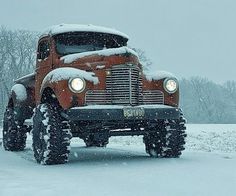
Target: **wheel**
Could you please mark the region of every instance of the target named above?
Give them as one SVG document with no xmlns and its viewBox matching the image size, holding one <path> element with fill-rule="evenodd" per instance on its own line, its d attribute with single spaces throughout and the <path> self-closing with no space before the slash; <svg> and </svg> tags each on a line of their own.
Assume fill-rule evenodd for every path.
<svg viewBox="0 0 236 196">
<path fill-rule="evenodd" d="M 181 155 L 183 150 L 185 149 L 184 147 L 186 135 L 185 130 L 186 130 L 185 123 L 186 122 L 181 113 L 181 115 L 180 119 L 176 120 L 164 120 L 160 126 L 159 124 L 159 129 L 157 132 L 148 134 L 144 136 L 143 140 L 145 144 L 146 150 L 146 151 L 151 157 L 172 158 L 177 158 Z"/>
<path fill-rule="evenodd" d="M 4 114 L 3 131 L 3 146 L 5 150 L 10 151 L 23 151 L 26 145 L 26 137 L 27 139 L 26 131 L 25 127 L 22 122 L 21 122 L 16 119 L 17 113 L 14 109 L 15 108 L 7 108 Z"/>
<path fill-rule="evenodd" d="M 109 142 L 109 138 L 107 137 L 101 138 L 103 137 L 97 138 L 93 135 L 90 135 L 84 139 L 84 141 L 86 145 L 86 147 L 106 147 L 106 146 Z"/>
<path fill-rule="evenodd" d="M 69 157 L 70 147 L 70 140 L 72 136 L 70 131 L 70 127 L 67 121 L 63 121 L 63 120 L 59 112 L 60 110 L 58 106 L 53 106 L 49 104 L 40 104 L 36 109 L 33 118 L 33 128 L 32 132 L 33 136 L 33 146 L 34 156 L 37 162 L 41 164 L 49 165 L 56 164 L 62 164 L 67 162 Z"/>
</svg>

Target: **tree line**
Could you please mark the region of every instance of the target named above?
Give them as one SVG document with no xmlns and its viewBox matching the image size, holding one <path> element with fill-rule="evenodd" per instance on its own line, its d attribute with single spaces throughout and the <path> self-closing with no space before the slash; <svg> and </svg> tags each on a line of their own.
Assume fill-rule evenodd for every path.
<svg viewBox="0 0 236 196">
<path fill-rule="evenodd" d="M 182 108 L 189 123 L 227 123 L 236 124 L 236 81 L 228 81 L 223 84 L 217 84 L 211 81 L 206 78 L 198 77 L 193 77 L 189 79 L 180 79 L 180 104 Z"/>
<path fill-rule="evenodd" d="M 189 123 L 236 123 L 236 81 L 228 81 L 223 84 L 217 84 L 205 78 L 199 77 L 194 77 L 186 79 L 180 79 L 180 96 L 181 106 Z M 27 31 L 23 30 L 11 30 L 4 27 L 0 27 L 0 119 L 2 119 L 6 104 L 7 104 L 8 96 L 15 79 L 33 72 L 35 67 L 36 47 L 39 34 L 38 32 Z M 140 60 L 147 66 L 151 66 L 152 62 L 147 57 L 144 51 L 140 49 L 135 50 L 140 56 Z"/>
</svg>

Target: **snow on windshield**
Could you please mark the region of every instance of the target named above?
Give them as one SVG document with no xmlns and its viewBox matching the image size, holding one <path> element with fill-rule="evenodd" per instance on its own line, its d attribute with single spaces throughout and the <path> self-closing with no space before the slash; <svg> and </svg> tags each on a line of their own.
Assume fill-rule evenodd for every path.
<svg viewBox="0 0 236 196">
<path fill-rule="evenodd" d="M 80 53 L 89 51 L 93 51 L 111 48 L 116 48 L 124 46 L 128 45 L 127 44 L 127 40 L 122 37 L 114 35 L 101 33 L 93 32 L 72 32 L 68 33 L 65 33 L 53 36 L 55 40 L 56 44 L 56 49 L 58 54 L 60 55 L 64 55 L 76 53 Z"/>
</svg>

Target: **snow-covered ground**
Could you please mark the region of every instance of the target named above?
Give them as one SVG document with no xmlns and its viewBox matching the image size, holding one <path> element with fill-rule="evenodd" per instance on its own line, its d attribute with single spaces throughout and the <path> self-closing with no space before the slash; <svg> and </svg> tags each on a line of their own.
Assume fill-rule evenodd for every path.
<svg viewBox="0 0 236 196">
<path fill-rule="evenodd" d="M 188 138 L 187 139 L 186 150 L 180 159 L 155 159 L 149 158 L 144 151 L 144 147 L 141 137 L 119 137 L 111 138 L 110 143 L 107 148 L 85 148 L 83 142 L 77 139 L 73 139 L 72 144 L 72 150 L 69 163 L 64 165 L 44 166 L 35 163 L 31 149 L 31 140 L 28 140 L 27 149 L 23 152 L 6 152 L 0 146 L 0 196 L 61 196 L 72 196 L 76 195 L 85 196 L 150 196 L 236 196 L 236 124 L 234 125 L 187 125 Z"/>
</svg>

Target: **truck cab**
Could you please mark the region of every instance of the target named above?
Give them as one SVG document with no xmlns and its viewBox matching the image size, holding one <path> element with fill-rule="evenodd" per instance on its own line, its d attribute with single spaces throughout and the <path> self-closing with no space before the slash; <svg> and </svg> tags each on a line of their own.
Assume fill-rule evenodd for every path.
<svg viewBox="0 0 236 196">
<path fill-rule="evenodd" d="M 38 163 L 47 164 L 56 164 L 68 162 L 70 139 L 75 136 L 84 140 L 87 147 L 95 146 L 104 147 L 108 144 L 110 136 L 127 136 L 142 135 L 146 151 L 151 157 L 179 157 L 184 149 L 185 137 L 185 120 L 179 105 L 179 89 L 178 80 L 171 73 L 149 71 L 141 64 L 137 53 L 126 45 L 129 39 L 126 34 L 112 29 L 90 25 L 63 25 L 52 26 L 39 37 L 35 72 L 16 80 L 12 90 L 4 118 L 3 144 L 6 150 L 24 150 L 27 131 L 32 130 L 34 156 Z M 32 118 L 32 124 L 27 124 L 28 120 Z"/>
</svg>

